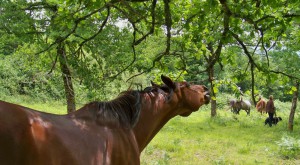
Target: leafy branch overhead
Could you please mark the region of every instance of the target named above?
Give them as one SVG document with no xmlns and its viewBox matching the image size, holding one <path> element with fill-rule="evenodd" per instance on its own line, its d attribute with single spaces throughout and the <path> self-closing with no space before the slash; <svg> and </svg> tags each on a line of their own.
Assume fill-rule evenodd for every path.
<svg viewBox="0 0 300 165">
<path fill-rule="evenodd" d="M 37 54 L 43 53 L 49 51 L 58 45 L 63 42 L 76 42 L 78 46 L 77 51 L 73 52 L 77 54 L 84 52 L 84 47 L 89 42 L 97 37 L 108 24 L 113 24 L 118 23 L 118 21 L 126 20 L 131 24 L 133 37 L 132 44 L 133 55 L 132 62 L 123 68 L 120 73 L 117 73 L 114 77 L 119 75 L 133 65 L 136 59 L 136 54 L 135 47 L 145 40 L 148 37 L 153 34 L 156 28 L 160 28 L 163 24 L 166 28 L 167 33 L 166 38 L 166 47 L 164 53 L 166 55 L 170 53 L 171 41 L 171 31 L 172 21 L 170 5 L 168 0 L 164 0 L 162 5 L 157 6 L 157 0 L 149 1 L 117 1 L 113 0 L 108 2 L 85 2 L 67 1 L 66 3 L 58 1 L 54 4 L 43 2 L 32 2 L 25 4 L 18 4 L 14 6 L 19 8 L 19 13 L 26 12 L 30 13 L 31 19 L 39 20 L 35 16 L 38 12 L 42 12 L 45 18 L 41 21 L 41 25 L 35 28 L 36 31 L 44 32 L 43 35 L 46 35 L 48 39 L 48 43 Z M 163 13 L 165 20 L 162 19 L 160 14 L 162 6 L 164 8 Z M 42 24 L 47 24 L 46 26 L 42 26 Z M 87 25 L 92 25 L 89 27 L 85 26 Z M 28 5 L 25 7 L 22 5 Z"/>
<path fill-rule="evenodd" d="M 112 85 L 116 91 L 125 86 L 124 79 L 142 88 L 142 83 L 132 82 L 145 77 L 152 79 L 163 73 L 177 79 L 184 79 L 209 85 L 212 92 L 211 115 L 216 116 L 216 94 L 224 87 L 218 82 L 229 82 L 236 85 L 231 90 L 228 86 L 225 90 L 243 95 L 252 96 L 252 100 L 255 104 L 256 96 L 262 93 L 266 95 L 275 93 L 288 101 L 293 86 L 299 82 L 299 49 L 300 33 L 299 29 L 300 21 L 300 1 L 270 0 L 251 0 L 240 2 L 233 0 L 188 1 L 176 0 L 110 0 L 106 1 L 98 0 L 89 1 L 75 0 L 42 0 L 40 1 L 0 1 L 0 56 L 5 55 L 8 59 L 17 57 L 26 63 L 25 69 L 30 71 L 30 80 L 20 82 L 23 88 L 24 84 L 36 84 L 37 72 L 45 73 L 45 77 L 60 74 L 63 81 L 57 84 L 63 84 L 68 105 L 71 112 L 75 107 L 75 93 L 73 85 L 78 83 L 96 96 L 98 96 L 97 90 L 101 90 L 100 95 L 106 95 L 105 89 Z M 283 89 L 285 92 L 277 93 Z"/>
<path fill-rule="evenodd" d="M 278 40 L 284 37 L 288 27 L 287 25 L 292 23 L 293 19 L 300 19 L 300 13 L 293 9 L 288 10 L 288 7 L 283 9 L 276 9 L 285 11 L 281 13 L 273 13 L 272 11 L 264 10 L 264 6 L 261 6 L 261 2 L 257 1 L 253 12 L 256 14 L 251 15 L 248 13 L 244 14 L 243 12 L 237 11 L 231 11 L 234 9 L 229 9 L 228 5 L 224 5 L 225 10 L 227 15 L 233 17 L 233 19 L 238 19 L 238 21 L 247 23 L 251 26 L 253 26 L 253 32 L 250 31 L 250 33 L 258 33 L 259 38 L 258 36 L 256 48 L 259 44 L 263 50 L 266 57 L 268 66 L 270 66 L 269 61 L 268 51 L 274 47 L 278 42 L 282 42 Z M 266 68 L 258 66 L 253 58 L 244 41 L 239 36 L 235 31 L 230 31 L 231 34 L 236 40 L 242 48 L 249 59 L 250 63 L 257 68 L 262 71 L 267 72 Z M 270 72 L 282 74 L 291 78 L 300 79 L 300 78 L 289 74 L 278 71 L 270 70 Z M 284 6 L 290 6 L 286 2 Z M 268 37 L 264 37 L 266 33 Z M 247 38 L 244 40 L 252 40 Z M 272 41 L 272 45 L 270 45 L 270 41 Z M 270 40 L 270 37 L 273 38 L 274 39 Z M 272 35 L 270 36 L 270 32 Z M 270 47 L 267 49 L 266 47 Z M 241 29 L 238 30 L 242 31 Z M 256 18 L 256 20 L 253 19 Z"/>
<path fill-rule="evenodd" d="M 150 71 L 157 67 L 171 68 L 165 65 L 174 65 L 164 61 L 172 58 L 177 60 L 174 68 L 187 73 L 199 73 L 206 72 L 217 63 L 223 71 L 224 64 L 222 59 L 227 58 L 223 51 L 230 47 L 238 46 L 248 58 L 248 62 L 252 73 L 257 69 L 263 72 L 280 74 L 295 79 L 300 79 L 297 75 L 288 73 L 283 70 L 277 70 L 270 65 L 270 51 L 286 47 L 290 41 L 297 42 L 296 36 L 300 31 L 295 27 L 299 26 L 299 1 L 245 1 L 241 3 L 231 0 L 194 1 L 166 0 L 132 0 L 88 1 L 54 0 L 48 1 L 1 2 L 1 20 L 6 23 L 1 25 L 1 31 L 18 36 L 26 43 L 35 42 L 39 45 L 36 54 L 49 53 L 63 42 L 67 46 L 66 50 L 71 66 L 73 61 L 75 65 L 87 67 L 87 61 L 92 57 L 96 62 L 101 71 L 101 78 L 116 78 L 127 71 L 137 69 L 140 74 Z M 159 48 L 150 55 L 144 53 L 142 49 L 155 36 L 159 36 Z M 55 70 L 57 55 L 54 55 L 50 71 Z M 265 62 L 258 61 L 258 56 L 266 58 Z M 194 66 L 205 66 L 196 71 Z M 124 43 L 121 47 L 116 47 L 116 43 Z M 109 64 L 116 68 L 105 69 Z M 106 44 L 110 44 L 111 50 L 107 50 Z M 116 62 L 117 53 L 119 58 L 120 62 Z M 121 51 L 124 55 L 118 55 Z M 113 51 L 117 51 L 114 56 Z"/>
</svg>

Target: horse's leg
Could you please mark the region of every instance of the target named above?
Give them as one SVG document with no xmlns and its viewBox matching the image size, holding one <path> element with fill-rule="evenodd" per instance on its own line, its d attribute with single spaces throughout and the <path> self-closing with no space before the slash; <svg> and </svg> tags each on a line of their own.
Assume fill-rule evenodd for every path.
<svg viewBox="0 0 300 165">
<path fill-rule="evenodd" d="M 232 112 L 235 114 L 237 114 L 237 112 L 236 108 L 233 108 Z"/>
</svg>

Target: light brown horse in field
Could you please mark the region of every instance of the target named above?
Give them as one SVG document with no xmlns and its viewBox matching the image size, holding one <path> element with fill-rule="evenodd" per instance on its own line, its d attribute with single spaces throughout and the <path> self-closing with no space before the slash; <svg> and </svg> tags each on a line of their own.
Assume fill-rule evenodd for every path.
<svg viewBox="0 0 300 165">
<path fill-rule="evenodd" d="M 167 122 L 172 118 L 178 115 L 183 116 L 188 116 L 193 112 L 197 111 L 202 104 L 208 104 L 210 99 L 208 89 L 201 85 L 191 85 L 185 82 L 173 82 L 169 77 L 161 76 L 164 85 L 160 86 L 154 84 L 142 91 L 138 91 L 132 90 L 124 92 L 114 100 L 106 102 L 92 102 L 73 113 L 65 115 L 57 115 L 40 112 L 35 110 L 18 105 L 0 101 L 0 165 L 93 165 L 112 164 L 133 165 L 140 164 L 140 154 L 150 141 Z"/>
<path fill-rule="evenodd" d="M 259 98 L 259 100 L 256 105 L 256 107 L 257 111 L 261 113 L 261 114 L 266 113 L 267 113 L 266 110 L 266 102 L 263 98 Z"/>
</svg>

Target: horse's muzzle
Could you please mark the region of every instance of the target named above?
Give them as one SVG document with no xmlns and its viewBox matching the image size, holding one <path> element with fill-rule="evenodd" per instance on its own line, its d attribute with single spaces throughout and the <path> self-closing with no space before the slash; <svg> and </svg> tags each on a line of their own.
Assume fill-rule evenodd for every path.
<svg viewBox="0 0 300 165">
<path fill-rule="evenodd" d="M 207 91 L 204 96 L 205 104 L 209 104 L 211 97 L 210 98 L 210 93 L 211 92 Z"/>
</svg>

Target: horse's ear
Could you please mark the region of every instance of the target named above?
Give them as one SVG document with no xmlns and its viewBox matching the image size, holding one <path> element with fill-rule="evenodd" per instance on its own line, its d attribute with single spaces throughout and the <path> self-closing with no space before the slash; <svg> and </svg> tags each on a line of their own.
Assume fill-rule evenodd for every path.
<svg viewBox="0 0 300 165">
<path fill-rule="evenodd" d="M 174 90 L 176 89 L 176 85 L 175 84 L 169 77 L 162 75 L 161 74 L 161 78 L 165 85 L 166 85 L 170 88 Z"/>
</svg>

